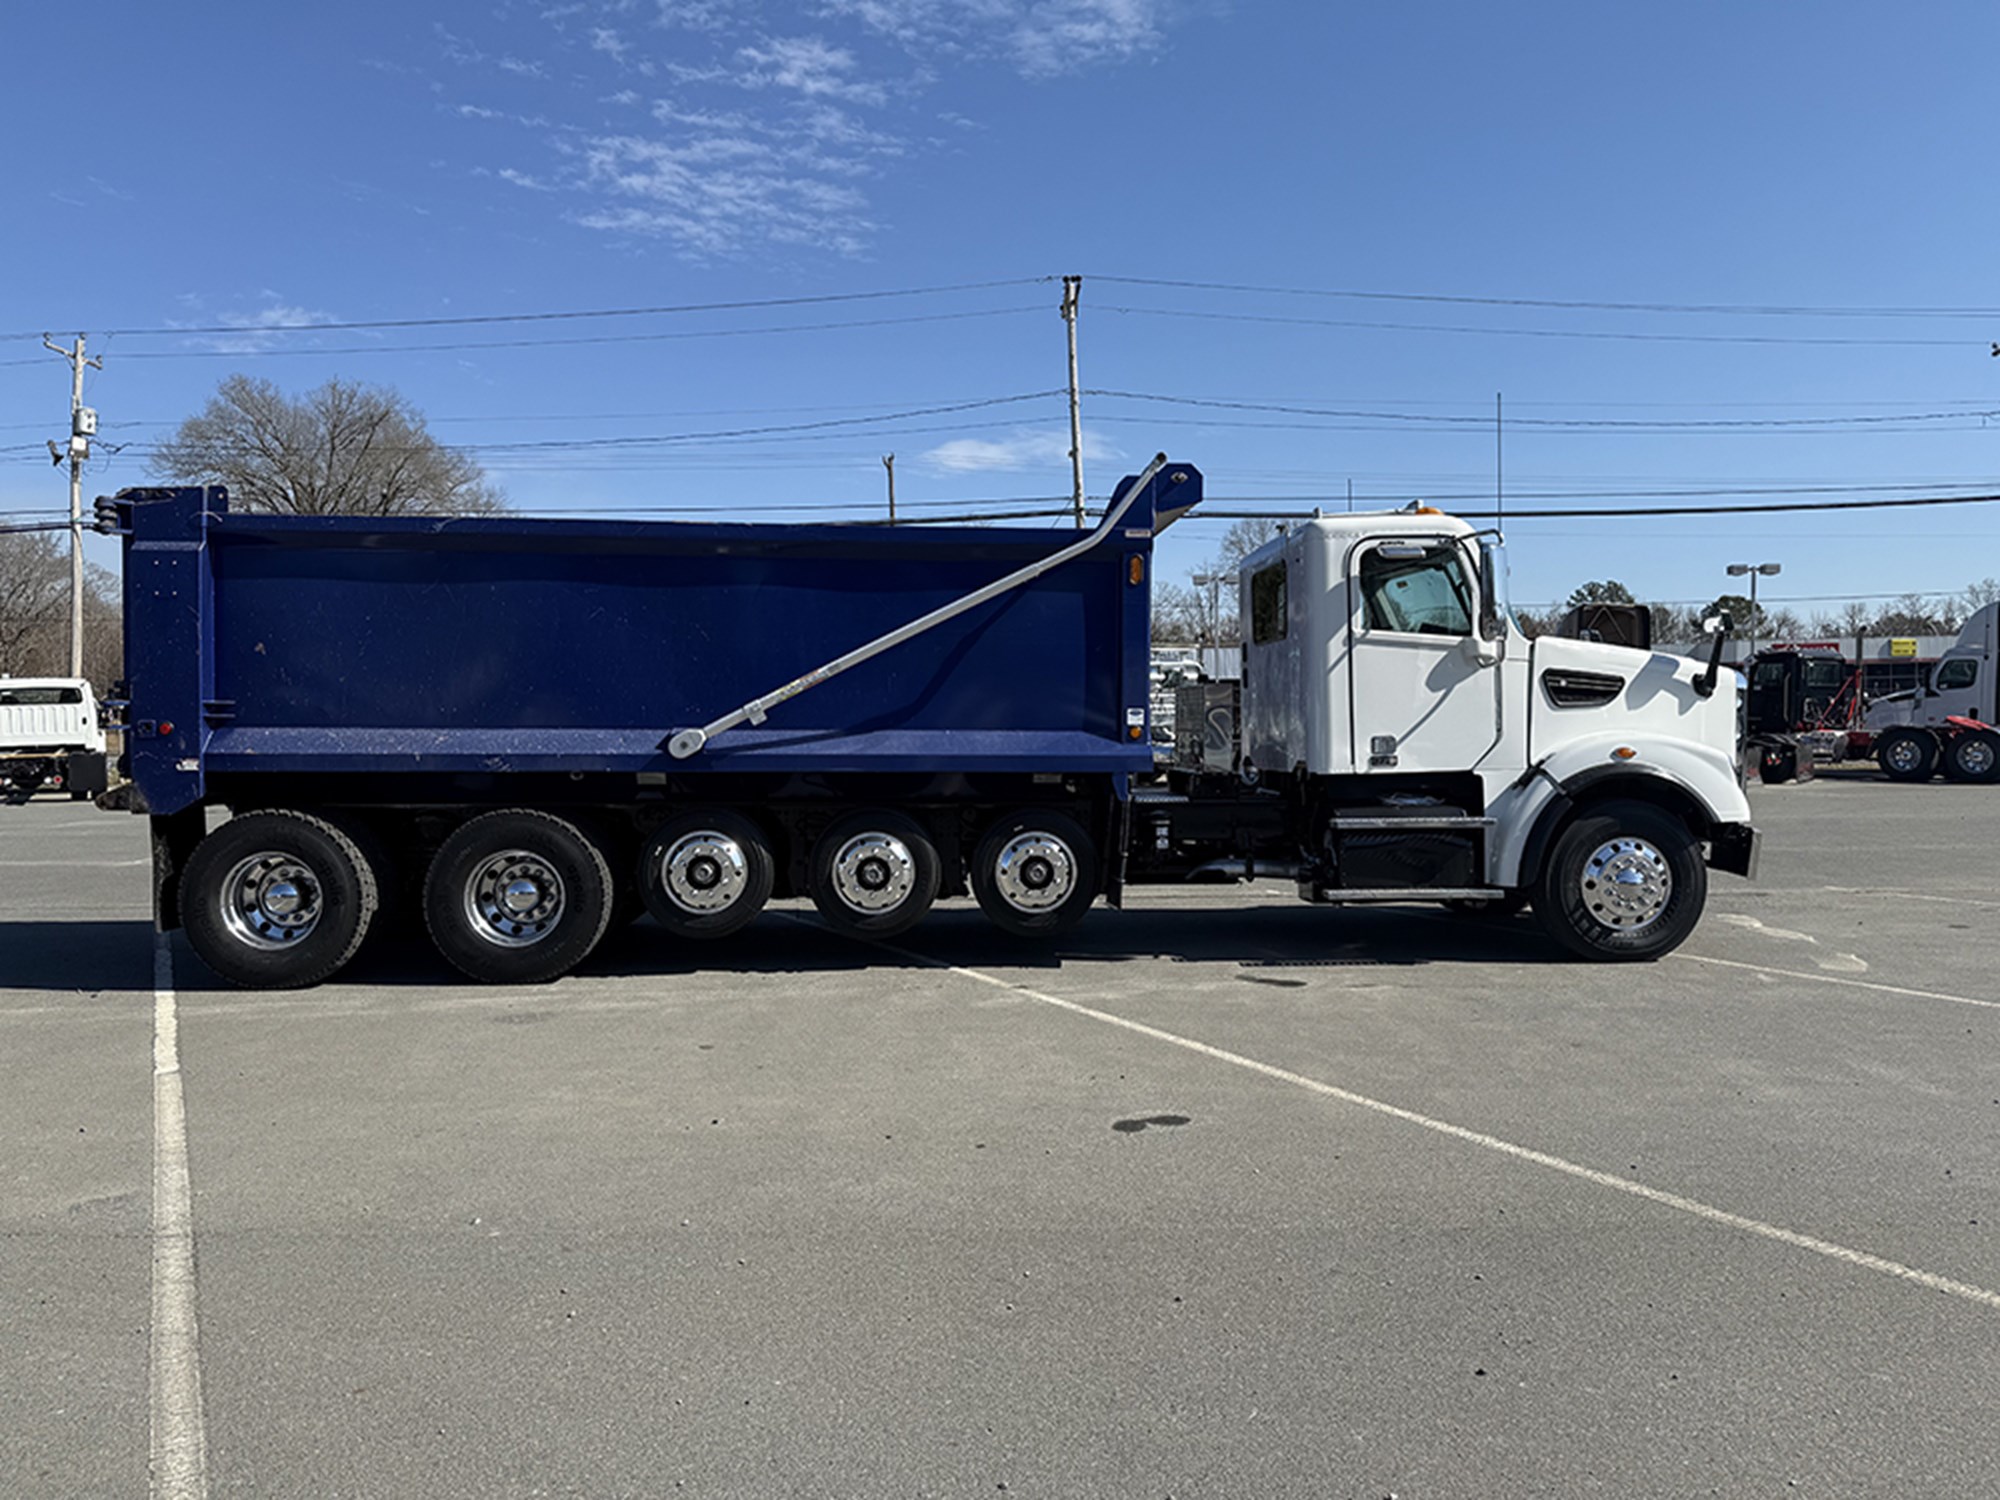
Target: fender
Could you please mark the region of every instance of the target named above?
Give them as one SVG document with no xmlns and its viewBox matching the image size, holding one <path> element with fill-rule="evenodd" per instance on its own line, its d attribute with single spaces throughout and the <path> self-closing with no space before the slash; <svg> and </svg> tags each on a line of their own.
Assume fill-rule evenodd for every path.
<svg viewBox="0 0 2000 1500">
<path fill-rule="evenodd" d="M 1590 736 L 1564 745 L 1505 789 L 1489 809 L 1497 823 L 1490 873 L 1495 885 L 1516 889 L 1539 868 L 1557 832 L 1581 806 L 1622 797 L 1654 804 L 1686 818 L 1703 838 L 1724 827 L 1750 828 L 1750 808 L 1733 760 L 1714 749 L 1690 742 L 1614 733 Z M 1613 758 L 1617 749 L 1636 751 L 1629 759 Z M 1734 858 L 1723 868 L 1735 868 Z"/>
</svg>

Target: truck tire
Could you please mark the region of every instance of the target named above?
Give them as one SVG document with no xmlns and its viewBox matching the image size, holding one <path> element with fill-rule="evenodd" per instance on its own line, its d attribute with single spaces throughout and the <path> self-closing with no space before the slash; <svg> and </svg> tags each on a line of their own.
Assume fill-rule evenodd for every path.
<svg viewBox="0 0 2000 1500">
<path fill-rule="evenodd" d="M 1944 774 L 1950 780 L 1980 784 L 1991 783 L 2000 778 L 2000 735 L 1991 730 L 1960 732 L 1945 745 L 1942 758 Z"/>
<path fill-rule="evenodd" d="M 1081 826 L 1062 813 L 1026 810 L 1007 816 L 992 826 L 979 842 L 969 874 L 974 895 L 987 917 L 1003 930 L 1021 937 L 1047 937 L 1069 930 L 1088 912 L 1098 893 L 1099 869 L 1095 845 Z"/>
<path fill-rule="evenodd" d="M 815 843 L 810 860 L 810 885 L 813 902 L 830 925 L 849 935 L 877 938 L 893 936 L 909 930 L 925 915 L 934 901 L 940 882 L 940 863 L 933 844 L 913 820 L 899 812 L 871 811 L 841 817 Z"/>
<path fill-rule="evenodd" d="M 1888 731 L 1876 743 L 1876 757 L 1879 767 L 1890 780 L 1902 782 L 1920 782 L 1929 780 L 1936 771 L 1939 758 L 1939 747 L 1935 738 L 1922 730 L 1899 728 Z"/>
<path fill-rule="evenodd" d="M 739 931 L 761 912 L 773 890 L 776 864 L 768 841 L 750 820 L 729 811 L 687 813 L 666 821 L 648 839 L 638 860 L 637 883 L 647 909 L 661 926 L 683 939 L 712 940 Z"/>
<path fill-rule="evenodd" d="M 484 813 L 461 826 L 446 839 L 433 858 L 424 884 L 424 917 L 434 945 L 449 962 L 473 979 L 491 983 L 544 983 L 568 972 L 588 956 L 609 927 L 613 879 L 602 851 L 571 822 L 539 810 L 515 809 Z"/>
<path fill-rule="evenodd" d="M 298 811 L 268 810 L 236 816 L 203 838 L 189 857 L 179 883 L 180 921 L 197 956 L 223 980 L 248 988 L 292 988 L 319 983 L 340 970 L 360 948 L 377 913 L 378 893 L 374 871 L 356 843 L 335 825 Z"/>
<path fill-rule="evenodd" d="M 1681 820 L 1648 804 L 1617 800 L 1586 810 L 1558 836 L 1541 871 L 1532 904 L 1544 931 L 1572 954 L 1598 961 L 1653 960 L 1675 949 L 1694 929 L 1706 900 L 1706 869 L 1697 839 Z"/>
</svg>

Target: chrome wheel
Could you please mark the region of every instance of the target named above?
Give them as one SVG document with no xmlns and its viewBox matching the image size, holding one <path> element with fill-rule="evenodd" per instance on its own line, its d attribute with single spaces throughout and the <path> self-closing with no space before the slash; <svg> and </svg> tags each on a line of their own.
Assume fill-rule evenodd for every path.
<svg viewBox="0 0 2000 1500">
<path fill-rule="evenodd" d="M 694 917 L 727 911 L 743 898 L 750 880 L 749 858 L 741 844 L 721 831 L 706 829 L 687 833 L 660 853 L 655 873 L 660 889 L 675 908 Z"/>
<path fill-rule="evenodd" d="M 279 951 L 293 947 L 310 935 L 318 924 L 324 907 L 321 881 L 312 868 L 297 856 L 274 850 L 262 850 L 236 862 L 220 886 L 220 913 L 224 929 L 236 940 L 260 951 Z"/>
<path fill-rule="evenodd" d="M 545 858 L 523 849 L 510 849 L 490 855 L 467 876 L 464 889 L 464 905 L 468 928 L 483 940 L 502 948 L 525 948 L 540 942 L 554 930 L 563 916 L 566 896 L 562 877 Z"/>
<path fill-rule="evenodd" d="M 1924 769 L 1927 758 L 1923 742 L 1911 736 L 1901 736 L 1892 740 L 1883 750 L 1883 766 L 1893 774 L 1912 776 Z"/>
<path fill-rule="evenodd" d="M 1077 886 L 1078 862 L 1071 848 L 1061 839 L 1046 831 L 1038 830 L 1018 834 L 1002 845 L 992 856 L 993 890 L 1009 907 L 1026 914 L 1040 914 L 1063 906 Z"/>
<path fill-rule="evenodd" d="M 1993 776 L 2000 761 L 2000 742 L 1982 735 L 1972 735 L 1960 741 L 1954 751 L 1955 768 L 1965 780 L 1984 780 Z"/>
<path fill-rule="evenodd" d="M 894 909 L 909 899 L 918 882 L 916 859 L 908 845 L 890 833 L 870 830 L 847 839 L 836 848 L 830 864 L 831 887 L 841 902 L 859 914 L 874 915 Z"/>
<path fill-rule="evenodd" d="M 901 812 L 879 809 L 852 813 L 832 823 L 814 843 L 809 861 L 810 895 L 821 914 L 834 928 L 855 936 L 882 938 L 908 931 L 929 911 L 940 887 L 941 861 L 924 827 Z"/>
<path fill-rule="evenodd" d="M 1578 885 L 1585 910 L 1608 928 L 1630 932 L 1649 926 L 1665 910 L 1672 895 L 1673 879 L 1670 865 L 1662 851 L 1642 838 L 1623 836 L 1603 841 L 1585 860 Z"/>
</svg>

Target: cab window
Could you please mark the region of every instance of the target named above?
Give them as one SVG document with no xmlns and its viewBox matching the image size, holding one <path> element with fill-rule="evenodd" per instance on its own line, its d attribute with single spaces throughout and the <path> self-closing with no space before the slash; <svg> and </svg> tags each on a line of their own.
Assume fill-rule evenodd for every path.
<svg viewBox="0 0 2000 1500">
<path fill-rule="evenodd" d="M 1940 663 L 1935 674 L 1935 686 L 1938 690 L 1970 687 L 1977 681 L 1978 661 L 1968 658 L 1957 658 Z"/>
<path fill-rule="evenodd" d="M 79 705 L 83 702 L 81 690 L 74 687 L 36 686 L 0 690 L 0 706 L 36 706 Z"/>
<path fill-rule="evenodd" d="M 1832 660 L 1812 660 L 1805 663 L 1805 687 L 1810 691 L 1838 689 L 1844 686 L 1847 680 L 1847 670 L 1844 662 Z"/>
<path fill-rule="evenodd" d="M 1469 636 L 1472 632 L 1472 593 L 1459 549 L 1447 544 L 1385 543 L 1370 550 L 1361 558 L 1359 576 L 1367 627 L 1372 630 L 1450 636 Z"/>
<path fill-rule="evenodd" d="M 1251 638 L 1253 644 L 1262 645 L 1281 640 L 1286 636 L 1287 596 L 1286 565 L 1282 561 L 1253 573 L 1250 581 L 1251 605 Z"/>
</svg>

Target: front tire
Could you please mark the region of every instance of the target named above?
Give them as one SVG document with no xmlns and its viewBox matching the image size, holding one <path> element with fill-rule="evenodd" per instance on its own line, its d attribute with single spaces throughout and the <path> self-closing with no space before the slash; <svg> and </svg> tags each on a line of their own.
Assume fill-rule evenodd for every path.
<svg viewBox="0 0 2000 1500">
<path fill-rule="evenodd" d="M 1938 744 L 1934 737 L 1919 730 L 1900 728 L 1890 731 L 1881 737 L 1876 749 L 1876 757 L 1879 767 L 1890 780 L 1902 782 L 1927 782 L 1936 771 L 1940 753 Z"/>
<path fill-rule="evenodd" d="M 319 983 L 341 969 L 361 946 L 378 911 L 378 890 L 373 867 L 354 840 L 334 825 L 303 813 L 273 809 L 236 816 L 205 837 L 193 850 L 180 879 L 180 918 L 194 952 L 223 980 L 248 988 L 293 988 Z"/>
<path fill-rule="evenodd" d="M 989 919 L 1004 930 L 1020 937 L 1048 937 L 1070 929 L 1085 916 L 1098 894 L 1099 870 L 1096 848 L 1087 833 L 1072 819 L 1060 813 L 1025 811 L 1000 820 L 980 839 L 969 874 L 976 901 Z"/>
<path fill-rule="evenodd" d="M 567 973 L 590 954 L 609 927 L 614 882 L 601 850 L 572 823 L 547 813 L 526 809 L 491 812 L 471 819 L 448 837 L 433 858 L 424 885 L 425 920 L 435 946 L 448 961 L 473 979 L 491 983 L 544 983 Z"/>
<path fill-rule="evenodd" d="M 1542 870 L 1533 901 L 1536 916 L 1550 937 L 1574 955 L 1598 961 L 1654 960 L 1678 947 L 1694 929 L 1705 903 L 1707 877 L 1699 843 L 1682 820 L 1644 803 L 1616 801 L 1583 812 L 1557 839 Z"/>
<path fill-rule="evenodd" d="M 821 914 L 835 929 L 856 937 L 885 938 L 904 933 L 921 920 L 934 901 L 940 884 L 940 862 L 933 844 L 916 822 L 900 813 L 877 811 L 858 813 L 836 820 L 814 845 L 810 865 L 811 896 Z"/>
</svg>

